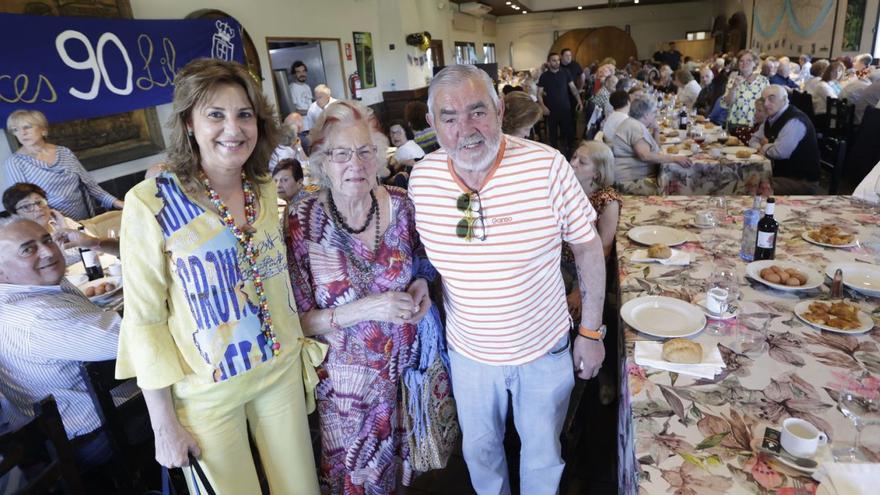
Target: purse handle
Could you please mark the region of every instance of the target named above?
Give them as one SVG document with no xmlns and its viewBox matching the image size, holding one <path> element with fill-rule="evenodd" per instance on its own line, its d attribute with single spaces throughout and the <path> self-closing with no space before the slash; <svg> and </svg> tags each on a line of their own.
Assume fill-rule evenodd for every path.
<svg viewBox="0 0 880 495">
<path fill-rule="evenodd" d="M 190 452 L 188 456 L 191 469 L 190 474 L 194 485 L 196 489 L 197 495 L 201 495 L 198 483 L 195 479 L 194 470 L 206 492 L 209 495 L 215 495 L 215 491 L 209 481 L 198 461 Z"/>
</svg>

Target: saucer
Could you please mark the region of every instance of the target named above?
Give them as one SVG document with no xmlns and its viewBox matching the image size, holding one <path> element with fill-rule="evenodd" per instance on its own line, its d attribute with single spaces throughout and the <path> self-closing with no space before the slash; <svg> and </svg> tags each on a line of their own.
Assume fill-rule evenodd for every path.
<svg viewBox="0 0 880 495">
<path fill-rule="evenodd" d="M 715 226 L 712 224 L 700 224 L 693 221 L 691 223 L 692 226 L 701 229 L 705 229 L 712 228 Z"/>
</svg>

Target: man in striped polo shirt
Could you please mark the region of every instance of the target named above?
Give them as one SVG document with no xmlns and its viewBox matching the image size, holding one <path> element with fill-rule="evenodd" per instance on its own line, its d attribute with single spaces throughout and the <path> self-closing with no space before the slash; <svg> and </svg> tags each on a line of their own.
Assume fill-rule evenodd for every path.
<svg viewBox="0 0 880 495">
<path fill-rule="evenodd" d="M 510 494 L 503 443 L 509 393 L 521 442 L 520 494 L 556 494 L 564 465 L 559 438 L 576 372 L 583 380 L 596 376 L 604 358 L 602 314 L 606 273 L 601 244 L 593 225 L 596 215 L 565 158 L 549 146 L 501 134 L 503 107 L 487 74 L 471 65 L 454 65 L 440 71 L 429 86 L 428 121 L 436 131 L 441 148 L 417 163 L 410 178 L 409 193 L 416 209 L 416 227 L 432 263 L 442 275 L 453 388 L 463 435 L 463 450 L 474 488 L 481 494 Z M 561 241 L 569 242 L 575 255 L 583 303 L 579 334 L 569 351 L 570 320 L 560 271 Z"/>
<path fill-rule="evenodd" d="M 19 415 L 28 418 L 34 417 L 33 405 L 50 394 L 55 397 L 67 435 L 73 442 L 75 455 L 81 471 L 106 463 L 112 455 L 109 439 L 102 427 L 101 419 L 91 399 L 81 372 L 81 362 L 110 360 L 116 358 L 120 318 L 116 312 L 106 312 L 93 304 L 74 286 L 64 278 L 65 269 L 64 256 L 47 231 L 35 222 L 21 217 L 0 219 L 0 308 L 0 390 Z"/>
</svg>

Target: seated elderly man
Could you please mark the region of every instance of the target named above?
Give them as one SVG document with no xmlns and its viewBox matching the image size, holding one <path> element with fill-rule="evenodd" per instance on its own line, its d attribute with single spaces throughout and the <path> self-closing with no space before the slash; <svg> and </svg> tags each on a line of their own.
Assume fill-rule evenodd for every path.
<svg viewBox="0 0 880 495">
<path fill-rule="evenodd" d="M 749 145 L 756 148 L 773 162 L 773 172 L 772 187 L 776 195 L 812 195 L 819 194 L 819 181 L 820 159 L 818 143 L 814 127 L 809 118 L 800 110 L 789 104 L 787 92 L 784 87 L 777 85 L 770 85 L 761 92 L 767 118 L 750 140 Z"/>
<path fill-rule="evenodd" d="M 793 81 L 790 77 L 791 73 L 791 63 L 787 61 L 780 61 L 776 73 L 772 75 L 769 79 L 770 84 L 775 84 L 786 87 L 790 91 L 799 88 L 798 84 Z"/>
<path fill-rule="evenodd" d="M 320 84 L 314 88 L 314 95 L 315 99 L 309 107 L 305 120 L 305 130 L 311 130 L 323 113 L 324 109 L 330 104 L 338 100 L 332 97 L 332 92 L 329 86 L 322 84 Z"/>
<path fill-rule="evenodd" d="M 19 414 L 27 418 L 34 417 L 33 404 L 51 394 L 55 397 L 68 437 L 72 439 L 78 464 L 83 471 L 107 462 L 111 455 L 109 441 L 88 393 L 81 372 L 82 362 L 110 360 L 116 358 L 120 316 L 114 312 L 106 312 L 91 303 L 79 290 L 64 279 L 65 265 L 60 249 L 46 230 L 34 221 L 16 216 L 0 219 L 0 328 L 0 391 Z"/>
</svg>

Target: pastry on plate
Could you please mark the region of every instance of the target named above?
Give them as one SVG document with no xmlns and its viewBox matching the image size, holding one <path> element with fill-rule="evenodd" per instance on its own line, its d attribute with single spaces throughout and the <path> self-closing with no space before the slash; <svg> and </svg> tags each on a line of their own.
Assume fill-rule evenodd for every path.
<svg viewBox="0 0 880 495">
<path fill-rule="evenodd" d="M 667 341 L 663 344 L 661 357 L 666 361 L 674 363 L 685 364 L 699 364 L 702 360 L 702 348 L 700 344 L 687 339 L 679 338 L 675 338 Z"/>
<path fill-rule="evenodd" d="M 668 246 L 661 244 L 652 244 L 647 251 L 649 257 L 656 259 L 667 259 L 672 256 L 672 251 Z"/>
</svg>

